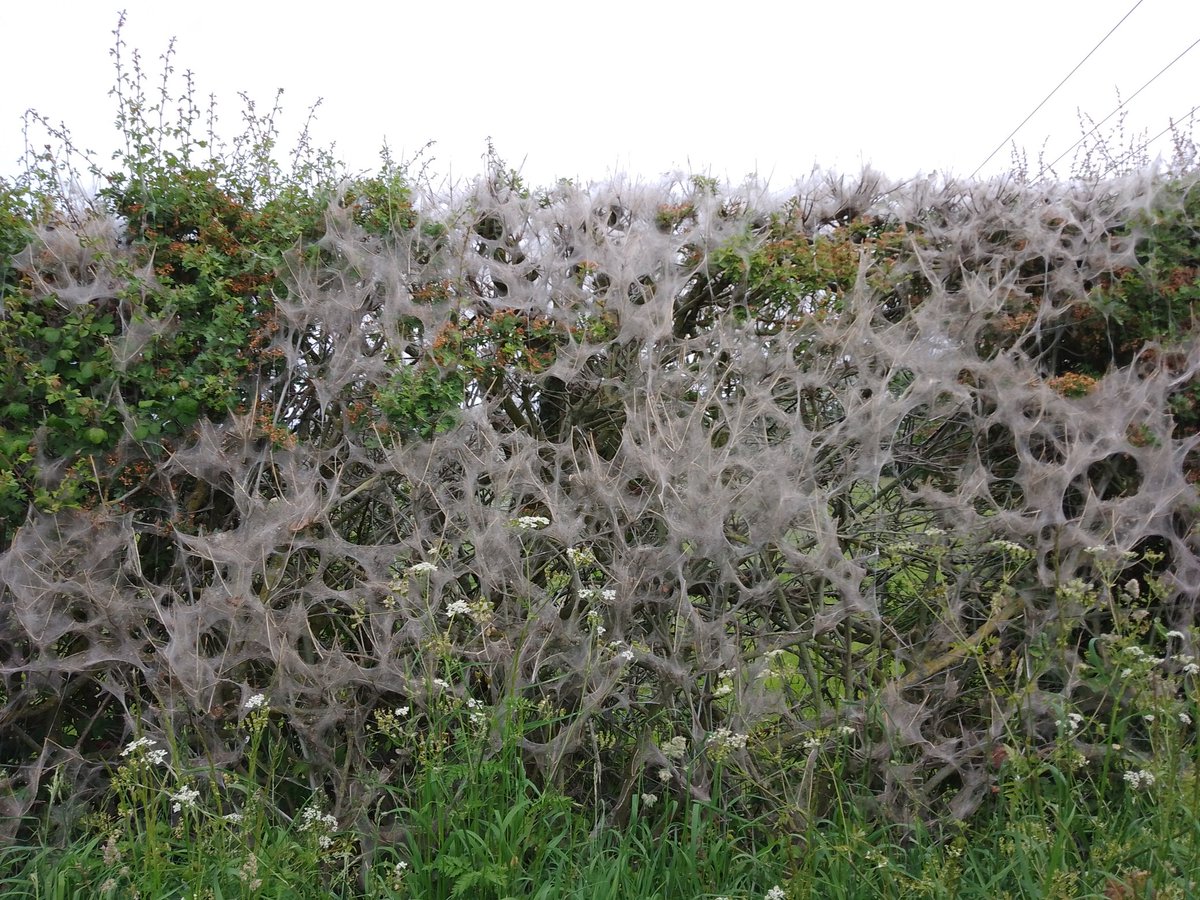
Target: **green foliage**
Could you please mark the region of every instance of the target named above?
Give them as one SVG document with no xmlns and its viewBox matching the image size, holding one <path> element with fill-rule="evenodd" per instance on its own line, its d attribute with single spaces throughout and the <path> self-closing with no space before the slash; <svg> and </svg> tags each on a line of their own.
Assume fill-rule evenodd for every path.
<svg viewBox="0 0 1200 900">
<path fill-rule="evenodd" d="M 454 427 L 466 396 L 467 379 L 456 366 L 444 372 L 434 365 L 400 365 L 387 385 L 378 389 L 374 398 L 379 410 L 401 433 L 411 430 L 421 438 L 427 440 Z"/>
<path fill-rule="evenodd" d="M 136 458 L 157 458 L 201 419 L 217 421 L 257 405 L 263 388 L 279 371 L 274 301 L 288 292 L 278 275 L 286 252 L 320 237 L 340 170 L 328 153 L 311 151 L 305 132 L 288 174 L 274 161 L 276 107 L 260 116 L 247 98 L 246 129 L 229 155 L 198 135 L 199 115 L 190 78 L 181 97 L 169 95 L 170 50 L 158 98 L 148 100 L 145 76 L 136 53 L 127 67 L 118 27 L 116 96 L 124 143 L 112 172 L 92 167 L 105 184 L 85 218 L 99 225 L 115 216 L 122 232 L 116 245 L 97 239 L 84 270 L 64 269 L 61 248 L 33 244 L 24 273 L 17 273 L 15 260 L 35 236 L 35 223 L 56 229 L 54 199 L 30 186 L 54 184 L 59 163 L 49 154 L 34 159 L 23 188 L 0 187 L 0 299 L 7 314 L 0 322 L 0 351 L 9 363 L 0 379 L 0 524 L 10 535 L 30 504 L 47 511 L 97 502 L 117 494 L 132 502 L 119 475 Z M 408 227 L 407 194 L 400 173 L 361 183 L 355 217 L 367 228 Z M 62 301 L 60 289 L 103 279 L 117 287 L 86 303 Z M 177 108 L 176 122 L 164 118 Z"/>
</svg>

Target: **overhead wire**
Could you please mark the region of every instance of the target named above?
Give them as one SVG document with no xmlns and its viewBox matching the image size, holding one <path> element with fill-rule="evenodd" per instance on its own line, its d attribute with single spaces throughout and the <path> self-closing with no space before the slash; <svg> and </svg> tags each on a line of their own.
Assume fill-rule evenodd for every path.
<svg viewBox="0 0 1200 900">
<path fill-rule="evenodd" d="M 1057 92 L 1075 73 L 1108 39 L 1145 0 L 1138 0 L 1125 14 L 1104 36 L 1041 101 L 996 147 L 976 168 L 970 175 L 968 180 L 973 178 L 1020 130 Z"/>
<path fill-rule="evenodd" d="M 1083 135 L 1051 162 L 1043 166 L 1036 178 L 1041 178 L 1066 156 L 1100 128 L 1106 122 L 1110 119 L 1173 66 L 1200 43 L 1199 37 L 1161 69 L 1128 98 L 1122 101 L 1106 116 L 1094 125 L 1092 129 Z"/>
</svg>

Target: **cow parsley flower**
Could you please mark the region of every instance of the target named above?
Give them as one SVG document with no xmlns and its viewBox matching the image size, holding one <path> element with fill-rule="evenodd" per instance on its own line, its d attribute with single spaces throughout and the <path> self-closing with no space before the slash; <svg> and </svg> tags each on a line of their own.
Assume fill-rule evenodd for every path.
<svg viewBox="0 0 1200 900">
<path fill-rule="evenodd" d="M 121 752 L 121 756 L 129 756 L 144 748 L 154 747 L 158 742 L 155 740 L 147 737 L 143 737 L 135 740 L 125 747 Z"/>
<path fill-rule="evenodd" d="M 335 831 L 338 826 L 337 820 L 332 814 L 324 813 L 314 807 L 306 807 L 302 812 L 299 830 L 303 832 L 308 831 L 318 832 L 317 841 L 321 849 L 328 849 L 332 844 L 331 832 Z"/>
<path fill-rule="evenodd" d="M 1080 714 L 1076 712 L 1068 713 L 1065 719 L 1056 721 L 1056 725 L 1062 730 L 1066 731 L 1070 735 L 1076 734 L 1084 721 L 1084 717 Z"/>
<path fill-rule="evenodd" d="M 185 785 L 175 793 L 171 795 L 173 801 L 172 810 L 177 813 L 181 812 L 184 807 L 193 808 L 200 795 L 198 790 Z"/>
<path fill-rule="evenodd" d="M 687 739 L 683 736 L 674 736 L 663 744 L 661 749 L 665 757 L 673 761 L 678 762 L 682 760 L 687 751 Z"/>
<path fill-rule="evenodd" d="M 786 900 L 786 893 L 782 887 L 776 885 L 767 891 L 764 900 Z"/>
<path fill-rule="evenodd" d="M 1141 770 L 1139 771 L 1128 771 L 1123 774 L 1123 780 L 1130 784 L 1134 789 L 1149 788 L 1153 786 L 1156 780 L 1154 774 L 1148 771 Z"/>
<path fill-rule="evenodd" d="M 539 529 L 549 525 L 551 521 L 547 518 L 542 516 L 521 516 L 514 520 L 514 524 L 519 528 L 523 530 Z"/>
<path fill-rule="evenodd" d="M 736 733 L 727 728 L 720 728 L 711 733 L 708 737 L 707 742 L 710 747 L 716 750 L 734 751 L 745 749 L 748 741 L 748 735 L 744 733 Z"/>
<path fill-rule="evenodd" d="M 605 588 L 606 589 L 586 587 L 580 589 L 579 594 L 580 599 L 586 602 L 597 601 L 608 603 L 614 602 L 616 598 L 616 593 L 615 589 Z"/>
<path fill-rule="evenodd" d="M 265 695 L 261 693 L 257 693 L 246 700 L 244 704 L 244 709 L 250 711 L 256 710 L 265 706 L 267 702 Z"/>
<path fill-rule="evenodd" d="M 448 604 L 446 610 L 446 615 L 451 619 L 458 615 L 471 615 L 471 608 L 467 601 L 462 599 L 458 599 Z"/>
<path fill-rule="evenodd" d="M 427 575 L 432 574 L 438 571 L 438 567 L 434 564 L 426 561 L 422 561 L 409 566 L 406 571 L 411 575 Z"/>
<path fill-rule="evenodd" d="M 597 561 L 591 548 L 568 548 L 566 553 L 570 562 L 577 567 L 592 566 L 596 565 Z"/>
</svg>

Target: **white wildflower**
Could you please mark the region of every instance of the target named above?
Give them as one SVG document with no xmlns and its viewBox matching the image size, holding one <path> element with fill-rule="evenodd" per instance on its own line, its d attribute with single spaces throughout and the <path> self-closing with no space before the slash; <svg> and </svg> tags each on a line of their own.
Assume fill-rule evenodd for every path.
<svg viewBox="0 0 1200 900">
<path fill-rule="evenodd" d="M 607 603 L 611 603 L 615 601 L 616 595 L 615 589 L 609 588 L 603 589 L 586 587 L 579 590 L 579 598 L 586 602 L 598 601 Z"/>
<path fill-rule="evenodd" d="M 397 707 L 394 711 L 395 716 L 400 717 L 404 717 L 408 715 L 410 711 L 410 706 L 403 706 L 401 707 Z"/>
<path fill-rule="evenodd" d="M 683 736 L 674 736 L 662 745 L 661 749 L 664 755 L 669 759 L 678 762 L 682 760 L 687 751 L 687 739 Z"/>
<path fill-rule="evenodd" d="M 1066 720 L 1057 720 L 1056 724 L 1060 729 L 1068 732 L 1068 734 L 1073 735 L 1078 731 L 1084 721 L 1084 717 L 1080 713 L 1073 712 L 1066 715 Z"/>
<path fill-rule="evenodd" d="M 434 677 L 431 683 L 436 687 L 440 689 L 447 690 L 452 686 L 445 680 L 438 677 Z"/>
<path fill-rule="evenodd" d="M 1178 712 L 1178 718 L 1181 723 L 1185 725 L 1191 724 L 1192 720 L 1190 716 L 1187 712 Z"/>
<path fill-rule="evenodd" d="M 642 804 L 648 809 L 653 807 L 659 799 L 657 795 L 652 793 L 642 793 L 641 798 Z"/>
<path fill-rule="evenodd" d="M 571 563 L 578 567 L 589 566 L 594 566 L 597 562 L 593 552 L 590 548 L 568 548 L 566 552 Z"/>
<path fill-rule="evenodd" d="M 523 530 L 538 529 L 549 525 L 551 521 L 547 518 L 542 516 L 527 516 L 519 516 L 514 522 L 517 527 Z"/>
<path fill-rule="evenodd" d="M 432 574 L 438 571 L 438 567 L 434 564 L 426 561 L 422 561 L 409 566 L 406 571 L 410 575 L 427 575 Z"/>
<path fill-rule="evenodd" d="M 1148 788 L 1152 787 L 1156 780 L 1154 774 L 1148 771 L 1142 770 L 1138 771 L 1128 771 L 1123 774 L 1123 779 L 1135 789 Z"/>
<path fill-rule="evenodd" d="M 300 832 L 309 831 L 321 832 L 316 839 L 321 849 L 329 849 L 332 845 L 332 839 L 330 833 L 336 830 L 338 826 L 336 818 L 331 814 L 323 813 L 315 807 L 306 807 L 302 812 L 302 821 L 299 827 Z"/>
<path fill-rule="evenodd" d="M 1168 631 L 1166 635 L 1167 639 L 1176 639 L 1183 640 L 1185 637 L 1184 633 L 1178 630 L 1172 630 Z"/>
<path fill-rule="evenodd" d="M 619 653 L 618 657 L 625 662 L 632 662 L 635 657 L 633 650 L 627 648 Z"/>
<path fill-rule="evenodd" d="M 672 776 L 671 770 L 667 768 L 661 768 L 657 770 L 657 775 L 660 781 L 666 782 L 670 780 Z"/>
<path fill-rule="evenodd" d="M 235 812 L 227 814 L 222 817 L 223 820 L 232 824 L 241 824 L 244 818 L 243 814 Z"/>
<path fill-rule="evenodd" d="M 246 700 L 243 707 L 245 710 L 252 711 L 264 707 L 267 702 L 265 695 L 261 693 L 257 693 Z"/>
<path fill-rule="evenodd" d="M 165 765 L 167 760 L 167 750 L 163 749 L 158 749 L 156 750 L 152 750 L 146 753 L 146 758 L 152 765 Z"/>
<path fill-rule="evenodd" d="M 1135 579 L 1129 579 L 1124 586 L 1125 592 L 1133 599 L 1139 599 L 1141 592 L 1140 583 Z"/>
<path fill-rule="evenodd" d="M 182 811 L 184 807 L 191 808 L 195 806 L 195 801 L 199 798 L 200 794 L 198 790 L 185 785 L 175 793 L 170 796 L 173 801 L 172 810 L 177 813 Z"/>
<path fill-rule="evenodd" d="M 727 728 L 720 728 L 710 734 L 707 740 L 708 745 L 716 749 L 735 750 L 740 750 L 746 747 L 748 740 L 748 735 L 744 733 L 736 733 Z"/>
<path fill-rule="evenodd" d="M 764 900 L 786 900 L 786 893 L 782 887 L 777 885 L 769 889 L 765 896 Z"/>
<path fill-rule="evenodd" d="M 156 740 L 147 737 L 143 737 L 135 740 L 125 747 L 121 752 L 121 756 L 129 756 L 139 750 L 145 748 L 153 747 L 157 744 Z"/>
<path fill-rule="evenodd" d="M 458 599 L 448 604 L 446 610 L 446 615 L 452 619 L 458 615 L 471 615 L 472 610 L 469 604 L 464 599 Z"/>
</svg>

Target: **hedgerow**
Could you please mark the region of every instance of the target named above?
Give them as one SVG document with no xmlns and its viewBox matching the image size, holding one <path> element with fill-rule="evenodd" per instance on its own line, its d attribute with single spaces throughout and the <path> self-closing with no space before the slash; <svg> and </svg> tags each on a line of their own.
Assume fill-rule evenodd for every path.
<svg viewBox="0 0 1200 900">
<path fill-rule="evenodd" d="M 200 137 L 191 91 L 147 101 L 137 60 L 117 91 L 127 146 L 96 197 L 77 204 L 47 194 L 49 157 L 0 192 L 0 342 L 6 362 L 0 399 L 0 715 L 7 827 L 42 808 L 51 773 L 70 782 L 62 816 L 100 801 L 121 748 L 138 738 L 169 739 L 173 770 L 219 793 L 224 772 L 252 773 L 238 729 L 251 696 L 268 698 L 256 735 L 298 761 L 269 802 L 293 815 L 318 792 L 336 821 L 368 834 L 389 828 L 397 811 L 383 785 L 405 780 L 423 757 L 400 732 L 447 750 L 457 729 L 518 753 L 534 778 L 616 822 L 646 793 L 711 801 L 729 815 L 800 833 L 849 798 L 881 820 L 966 818 L 996 795 L 1000 768 L 1055 746 L 1064 716 L 1124 720 L 1148 698 L 1124 688 L 1120 654 L 1133 635 L 1154 659 L 1152 703 L 1187 713 L 1195 692 L 1197 354 L 1191 310 L 1197 292 L 1196 177 L 1187 167 L 1050 183 L 815 177 L 786 196 L 699 179 L 530 188 L 497 158 L 465 194 L 441 196 L 389 161 L 378 176 L 352 178 L 305 142 L 288 172 L 275 163 L 274 115 L 247 114 L 247 133 L 226 153 Z M 1141 770 L 1153 746 L 1151 729 L 1133 729 L 1110 774 Z M 1082 759 L 1101 758 L 1103 735 L 1074 740 Z M 835 750 L 846 764 L 836 778 L 817 761 Z M 177 124 L 154 124 L 178 105 Z"/>
</svg>

